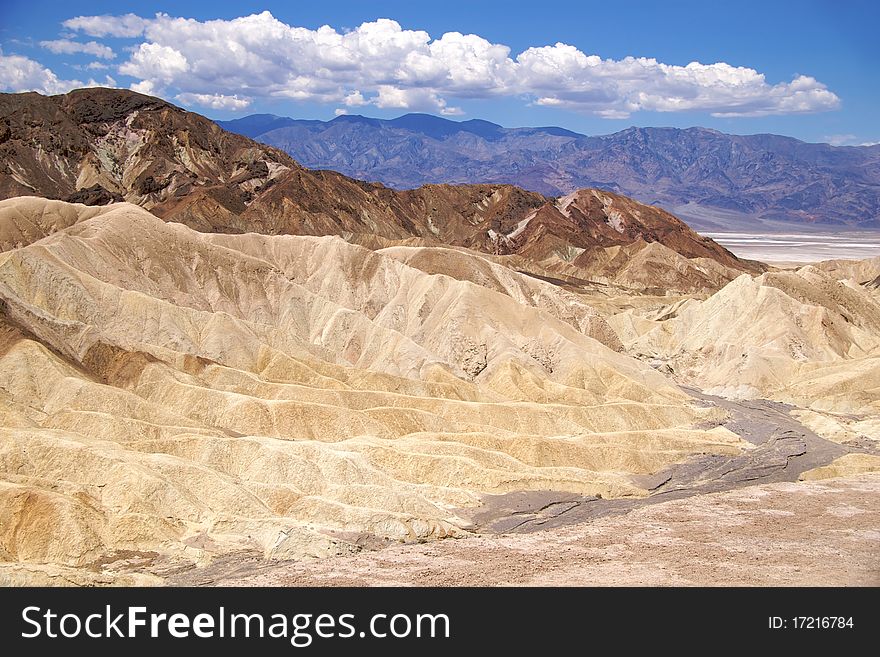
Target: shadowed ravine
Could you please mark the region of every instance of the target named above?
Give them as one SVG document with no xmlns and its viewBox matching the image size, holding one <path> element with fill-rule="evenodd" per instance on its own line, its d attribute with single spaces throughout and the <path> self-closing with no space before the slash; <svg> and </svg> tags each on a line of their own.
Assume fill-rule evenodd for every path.
<svg viewBox="0 0 880 657">
<path fill-rule="evenodd" d="M 690 395 L 708 405 L 722 407 L 730 413 L 730 419 L 723 425 L 756 447 L 735 456 L 702 455 L 654 474 L 633 477 L 633 482 L 652 491 L 648 497 L 633 499 L 608 499 L 580 496 L 550 491 L 524 491 L 484 497 L 484 506 L 469 512 L 472 523 L 468 530 L 485 533 L 530 532 L 583 522 L 594 518 L 623 513 L 652 504 L 708 493 L 719 492 L 758 484 L 796 481 L 802 473 L 827 464 L 846 453 L 868 450 L 837 444 L 822 438 L 789 415 L 792 406 L 764 399 L 737 401 L 706 394 L 694 388 L 681 386 Z"/>
</svg>

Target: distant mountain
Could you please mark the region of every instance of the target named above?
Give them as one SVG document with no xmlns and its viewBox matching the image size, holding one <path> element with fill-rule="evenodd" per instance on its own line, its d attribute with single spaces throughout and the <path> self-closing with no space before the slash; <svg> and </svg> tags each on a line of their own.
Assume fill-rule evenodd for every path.
<svg viewBox="0 0 880 657">
<path fill-rule="evenodd" d="M 238 134 L 252 138 L 272 130 L 293 125 L 301 125 L 312 124 L 317 125 L 323 123 L 320 121 L 297 120 L 286 117 L 281 117 L 270 114 L 255 114 L 245 117 L 225 122 L 226 124 L 225 129 Z"/>
<path fill-rule="evenodd" d="M 137 204 L 165 220 L 181 223 L 202 233 L 248 233 L 338 236 L 373 249 L 402 243 L 464 247 L 497 256 L 516 256 L 518 264 L 560 280 L 602 280 L 637 288 L 692 290 L 716 289 L 744 271 L 758 272 L 762 266 L 741 260 L 707 237 L 701 236 L 671 214 L 618 195 L 586 189 L 556 200 L 509 185 L 428 185 L 408 192 L 351 179 L 337 172 L 305 170 L 284 152 L 226 131 L 204 117 L 151 97 L 118 89 L 84 89 L 49 97 L 34 93 L 0 95 L 0 197 L 37 196 L 98 205 L 121 199 Z M 5 243 L 14 248 L 46 234 L 42 228 L 20 217 L 6 225 Z M 403 122 L 440 133 L 448 124 L 432 117 L 402 117 Z M 470 137 L 484 141 L 499 127 L 483 122 L 467 122 Z M 343 133 L 349 124 L 367 127 L 374 121 L 349 117 L 333 122 Z M 52 229 L 62 219 L 50 216 L 41 220 Z M 272 122 L 272 117 L 258 117 L 249 123 Z"/>
<path fill-rule="evenodd" d="M 586 187 L 596 187 L 628 195 L 646 203 L 659 205 L 687 217 L 690 223 L 701 228 L 739 227 L 749 223 L 765 225 L 784 223 L 844 225 L 863 228 L 880 228 L 880 147 L 833 147 L 770 134 L 739 136 L 702 128 L 631 128 L 606 136 L 591 137 L 555 127 L 507 128 L 479 119 L 459 122 L 424 114 L 409 114 L 388 121 L 347 114 L 327 122 L 260 115 L 219 123 L 222 127 L 284 150 L 306 167 L 332 169 L 353 177 L 378 181 L 400 190 L 428 183 L 508 183 L 555 197 Z"/>
</svg>

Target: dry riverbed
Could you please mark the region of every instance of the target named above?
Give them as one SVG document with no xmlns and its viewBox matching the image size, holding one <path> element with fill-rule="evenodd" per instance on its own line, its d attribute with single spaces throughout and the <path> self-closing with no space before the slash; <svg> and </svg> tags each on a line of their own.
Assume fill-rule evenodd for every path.
<svg viewBox="0 0 880 657">
<path fill-rule="evenodd" d="M 258 559 L 236 564 L 224 563 L 190 572 L 174 584 L 196 584 L 298 586 L 359 586 L 626 585 L 880 585 L 880 475 L 874 474 L 812 482 L 792 482 L 765 484 L 664 502 L 578 524 L 529 533 L 489 535 L 419 544 L 401 544 L 339 558 L 270 565 Z"/>
<path fill-rule="evenodd" d="M 804 473 L 826 465 L 846 453 L 874 454 L 874 447 L 847 447 L 829 442 L 801 425 L 791 414 L 792 407 L 765 400 L 731 401 L 686 388 L 702 404 L 724 407 L 729 416 L 724 425 L 756 446 L 740 455 L 697 457 L 639 482 L 653 493 L 644 499 L 607 499 L 575 496 L 549 490 L 486 496 L 483 506 L 470 512 L 473 537 L 414 544 L 364 544 L 358 553 L 324 559 L 294 562 L 270 562 L 258 554 L 221 557 L 208 566 L 171 574 L 167 581 L 171 585 L 359 586 L 636 585 L 880 585 L 880 473 L 855 475 L 819 481 L 798 481 Z"/>
</svg>

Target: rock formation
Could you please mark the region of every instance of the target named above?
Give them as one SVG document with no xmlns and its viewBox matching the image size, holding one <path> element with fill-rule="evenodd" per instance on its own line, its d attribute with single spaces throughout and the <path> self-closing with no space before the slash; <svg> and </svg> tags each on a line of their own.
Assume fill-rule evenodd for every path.
<svg viewBox="0 0 880 657">
<path fill-rule="evenodd" d="M 255 551 L 273 559 L 350 551 L 359 536 L 409 540 L 462 533 L 453 508 L 477 504 L 481 493 L 547 488 L 607 496 L 643 496 L 627 474 L 653 472 L 694 453 L 736 453 L 743 442 L 717 424 L 718 410 L 700 408 L 652 368 L 615 351 L 621 347 L 606 321 L 574 294 L 464 251 L 455 251 L 457 277 L 429 271 L 431 259 L 450 260 L 426 247 L 369 250 L 334 237 L 205 234 L 160 219 L 131 203 L 98 208 L 28 197 L 0 202 L 6 250 L 0 257 L 2 320 L 0 466 L 5 531 L 0 538 L 2 561 L 26 564 L 36 579 L 83 581 L 141 569 L 130 564 L 149 560 L 153 572 L 174 563 L 200 562 L 231 551 Z"/>
</svg>

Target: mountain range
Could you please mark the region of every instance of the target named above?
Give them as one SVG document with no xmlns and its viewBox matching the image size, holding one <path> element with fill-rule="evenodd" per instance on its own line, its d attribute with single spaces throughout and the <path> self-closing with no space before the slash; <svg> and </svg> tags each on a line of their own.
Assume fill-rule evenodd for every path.
<svg viewBox="0 0 880 657">
<path fill-rule="evenodd" d="M 588 186 L 623 194 L 684 216 L 695 228 L 716 230 L 752 227 L 785 229 L 789 225 L 821 225 L 880 229 L 880 146 L 838 147 L 769 134 L 740 136 L 703 128 L 630 128 L 610 135 L 588 136 L 557 127 L 507 128 L 483 120 L 454 121 L 426 114 L 407 114 L 391 121 L 346 114 L 329 121 L 302 120 L 263 114 L 218 123 L 225 128 L 285 151 L 306 167 L 331 169 L 359 179 L 378 181 L 400 190 L 433 183 L 508 183 L 549 196 L 560 196 Z"/>
<path fill-rule="evenodd" d="M 333 235 L 373 248 L 404 240 L 468 248 L 502 257 L 518 256 L 537 274 L 622 283 L 633 286 L 688 290 L 714 289 L 746 271 L 760 272 L 762 265 L 743 261 L 667 212 L 607 191 L 584 189 L 556 199 L 506 184 L 460 185 L 427 185 L 411 190 L 395 190 L 380 184 L 354 180 L 334 171 L 306 169 L 282 151 L 226 131 L 208 119 L 152 97 L 115 89 L 87 89 L 50 97 L 33 94 L 0 94 L 0 197 L 28 195 L 93 204 L 124 200 L 139 205 L 165 220 L 181 223 L 201 232 Z M 649 276 L 643 263 L 652 262 Z"/>
</svg>

